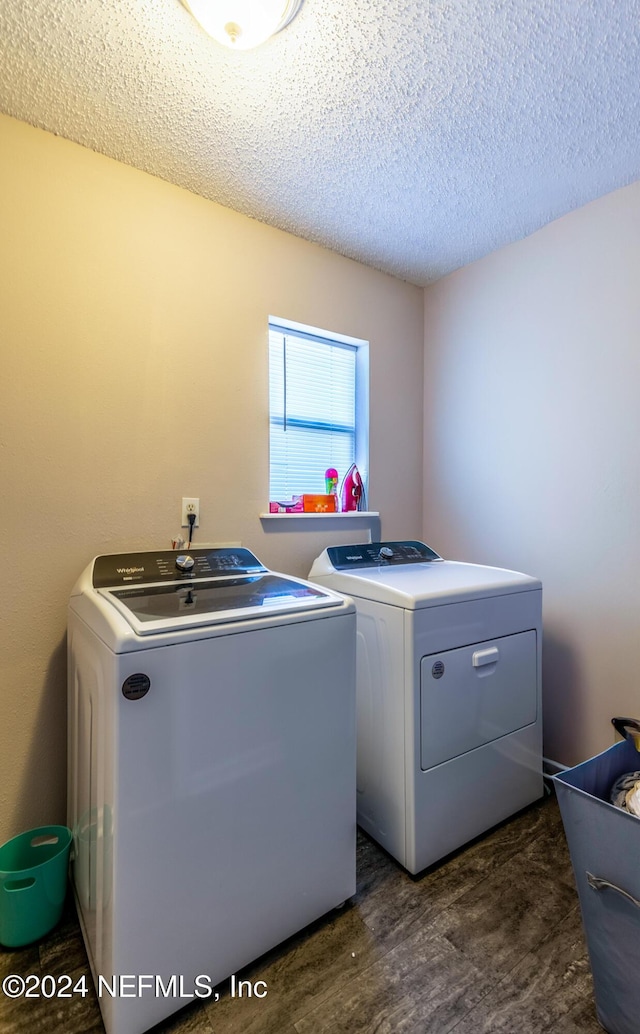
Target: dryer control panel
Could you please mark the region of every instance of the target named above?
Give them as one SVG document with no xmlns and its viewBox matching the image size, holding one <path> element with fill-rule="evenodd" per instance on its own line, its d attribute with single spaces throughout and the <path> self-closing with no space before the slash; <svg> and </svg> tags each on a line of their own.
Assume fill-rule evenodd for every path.
<svg viewBox="0 0 640 1034">
<path fill-rule="evenodd" d="M 330 547 L 326 550 L 328 557 L 334 569 L 345 571 L 374 567 L 403 565 L 439 561 L 443 559 L 425 543 L 412 540 L 403 540 Z"/>
<path fill-rule="evenodd" d="M 96 557 L 93 567 L 93 587 L 102 588 L 179 580 L 186 577 L 191 581 L 201 578 L 229 575 L 256 574 L 267 570 L 249 550 L 241 547 L 233 548 L 194 548 L 184 552 L 169 550 L 107 555 Z"/>
</svg>

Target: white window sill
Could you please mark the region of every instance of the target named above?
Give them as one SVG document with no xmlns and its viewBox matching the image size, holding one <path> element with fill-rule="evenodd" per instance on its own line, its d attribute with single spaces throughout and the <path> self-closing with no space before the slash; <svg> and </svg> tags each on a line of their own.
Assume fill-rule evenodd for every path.
<svg viewBox="0 0 640 1034">
<path fill-rule="evenodd" d="M 347 511 L 347 512 L 287 513 L 274 513 L 266 512 L 259 515 L 261 520 L 282 520 L 280 519 L 291 520 L 326 519 L 351 520 L 365 518 L 379 518 L 380 515 L 378 511 Z"/>
</svg>

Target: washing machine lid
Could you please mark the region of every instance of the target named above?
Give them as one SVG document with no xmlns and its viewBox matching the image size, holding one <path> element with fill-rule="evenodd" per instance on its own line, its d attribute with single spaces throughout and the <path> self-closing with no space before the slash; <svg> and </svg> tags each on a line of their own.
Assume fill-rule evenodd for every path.
<svg viewBox="0 0 640 1034">
<path fill-rule="evenodd" d="M 408 542 L 381 542 L 329 548 L 314 562 L 309 577 L 314 581 L 355 598 L 362 598 L 411 610 L 523 591 L 539 590 L 541 585 L 538 579 L 520 573 L 502 569 L 444 560 L 426 545 L 412 540 Z M 391 555 L 385 555 L 385 548 L 391 551 Z"/>
<path fill-rule="evenodd" d="M 115 608 L 137 635 L 143 636 L 207 625 L 214 625 L 321 607 L 340 606 L 341 598 L 299 579 L 269 571 L 246 549 L 214 549 L 210 550 L 193 550 L 188 554 L 177 554 L 171 551 L 101 556 L 94 560 L 92 571 L 92 589 Z"/>
</svg>

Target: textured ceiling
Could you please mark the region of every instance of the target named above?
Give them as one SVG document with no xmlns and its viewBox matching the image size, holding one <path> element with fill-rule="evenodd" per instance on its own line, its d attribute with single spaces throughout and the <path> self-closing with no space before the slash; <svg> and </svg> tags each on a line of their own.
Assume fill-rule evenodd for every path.
<svg viewBox="0 0 640 1034">
<path fill-rule="evenodd" d="M 640 0 L 306 0 L 294 22 L 260 49 L 243 53 L 228 52 L 206 36 L 178 0 L 0 0 L 0 111 L 70 139 L 258 219 L 421 285 L 527 234 L 568 211 L 640 177 Z"/>
</svg>

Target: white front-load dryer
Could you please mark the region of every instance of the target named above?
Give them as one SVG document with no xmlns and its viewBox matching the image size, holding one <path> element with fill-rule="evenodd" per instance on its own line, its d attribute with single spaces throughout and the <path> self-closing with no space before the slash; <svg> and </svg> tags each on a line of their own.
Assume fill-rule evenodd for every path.
<svg viewBox="0 0 640 1034">
<path fill-rule="evenodd" d="M 68 822 L 74 833 L 73 882 L 81 923 L 107 1034 L 140 1034 L 192 1000 L 209 998 L 219 982 L 355 893 L 355 614 L 353 604 L 331 591 L 267 570 L 247 549 L 201 549 L 187 555 L 158 551 L 98 557 L 87 567 L 73 590 L 69 606 L 68 765 Z"/>
<path fill-rule="evenodd" d="M 357 793 L 358 823 L 410 872 L 417 873 L 533 801 L 543 794 L 541 687 L 542 589 L 539 580 L 513 571 L 442 560 L 429 546 L 415 540 L 329 547 L 315 560 L 310 573 L 311 581 L 346 594 L 355 601 L 357 613 Z"/>
</svg>

